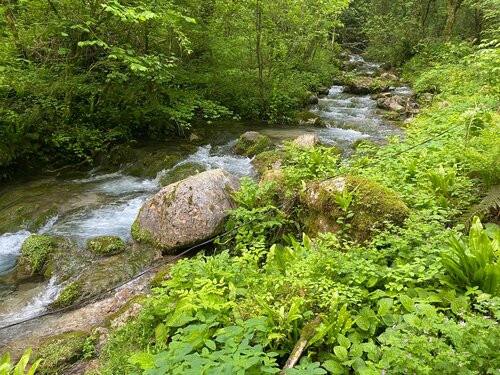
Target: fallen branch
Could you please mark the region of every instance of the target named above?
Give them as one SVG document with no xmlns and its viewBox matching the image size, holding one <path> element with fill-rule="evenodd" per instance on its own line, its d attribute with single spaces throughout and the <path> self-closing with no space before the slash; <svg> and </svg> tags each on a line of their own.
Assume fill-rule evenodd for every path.
<svg viewBox="0 0 500 375">
<path fill-rule="evenodd" d="M 305 325 L 303 329 L 299 340 L 296 344 L 293 350 L 283 368 L 280 373 L 280 375 L 285 375 L 286 369 L 293 368 L 302 356 L 303 351 L 304 351 L 309 340 L 314 336 L 316 328 L 318 327 L 321 322 L 321 316 L 316 316 L 311 322 Z"/>
</svg>

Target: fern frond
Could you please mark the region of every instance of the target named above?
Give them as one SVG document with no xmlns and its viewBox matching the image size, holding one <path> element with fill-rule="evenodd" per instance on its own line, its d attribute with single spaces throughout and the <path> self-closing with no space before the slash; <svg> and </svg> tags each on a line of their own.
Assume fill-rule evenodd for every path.
<svg viewBox="0 0 500 375">
<path fill-rule="evenodd" d="M 498 213 L 500 210 L 500 185 L 495 185 L 490 188 L 488 193 L 479 203 L 472 207 L 463 215 L 459 218 L 459 222 L 464 224 L 467 232 L 470 230 L 472 222 L 474 216 L 482 217 L 487 214 L 493 211 Z"/>
</svg>

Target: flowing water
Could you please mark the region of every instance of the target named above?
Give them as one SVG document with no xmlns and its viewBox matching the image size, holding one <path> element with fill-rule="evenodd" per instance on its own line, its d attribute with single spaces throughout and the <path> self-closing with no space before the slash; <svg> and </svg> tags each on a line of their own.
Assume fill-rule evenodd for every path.
<svg viewBox="0 0 500 375">
<path fill-rule="evenodd" d="M 32 281 L 20 284 L 9 282 L 6 276 L 15 266 L 23 241 L 33 233 L 63 236 L 70 239 L 83 248 L 87 240 L 96 236 L 114 235 L 130 241 L 130 228 L 145 200 L 160 189 L 162 179 L 175 178 L 177 170 L 189 166 L 199 171 L 217 168 L 222 168 L 239 177 L 255 175 L 250 158 L 232 155 L 232 147 L 239 135 L 248 130 L 256 130 L 269 136 L 277 142 L 307 133 L 318 135 L 324 144 L 340 146 L 346 155 L 353 151 L 352 146 L 356 141 L 366 139 L 379 144 L 389 135 L 400 133 L 396 126 L 384 120 L 374 101 L 368 96 L 360 96 L 343 93 L 342 86 L 333 86 L 326 97 L 322 98 L 310 111 L 324 120 L 326 127 L 292 126 L 268 127 L 253 124 L 250 129 L 246 124 L 234 123 L 214 126 L 209 137 L 210 144 L 202 145 L 171 167 L 160 171 L 155 178 L 134 177 L 122 172 L 102 173 L 97 169 L 74 178 L 67 175 L 42 177 L 32 185 L 41 192 L 34 194 L 27 183 L 13 183 L 0 195 L 13 194 L 13 200 L 39 205 L 49 204 L 54 206 L 53 213 L 46 218 L 44 225 L 36 230 L 27 230 L 21 225 L 15 230 L 0 235 L 0 327 L 18 321 L 35 316 L 46 310 L 49 303 L 55 300 L 61 288 L 57 279 L 52 277 L 48 282 Z M 29 333 L 20 326 L 15 330 L 0 330 L 0 348 L 13 337 Z M 373 74 L 379 65 L 364 62 L 360 56 L 352 56 L 351 60 L 359 62 L 358 73 L 368 75 Z M 407 95 L 410 89 L 404 87 L 394 89 L 401 94 Z M 9 214 L 5 210 L 14 204 L 9 203 L 4 210 L 0 205 L 0 216 Z M 168 153 L 171 145 L 158 146 Z"/>
</svg>

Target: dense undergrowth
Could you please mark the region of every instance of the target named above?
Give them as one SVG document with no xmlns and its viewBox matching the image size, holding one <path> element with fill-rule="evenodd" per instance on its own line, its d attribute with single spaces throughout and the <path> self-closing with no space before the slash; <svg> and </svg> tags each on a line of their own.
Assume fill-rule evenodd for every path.
<svg viewBox="0 0 500 375">
<path fill-rule="evenodd" d="M 413 80 L 417 95 L 432 91 L 433 96 L 428 108 L 409 124 L 404 139 L 393 138 L 385 147 L 361 146 L 354 157 L 340 165 L 328 149 L 317 148 L 307 151 L 288 148 L 283 169 L 285 178 L 282 186 L 260 186 L 247 181 L 237 198 L 240 206 L 233 214 L 232 225 L 252 219 L 252 224 L 242 228 L 213 255 L 200 255 L 172 266 L 171 277 L 155 290 L 138 319 L 115 332 L 101 353 L 99 373 L 190 374 L 249 374 L 278 373 L 304 331 L 312 330 L 300 362 L 286 374 L 386 374 L 490 374 L 500 371 L 500 359 L 497 348 L 500 341 L 500 275 L 499 252 L 500 230 L 488 214 L 469 223 L 460 222 L 461 215 L 484 195 L 489 187 L 499 183 L 500 123 L 497 111 L 499 87 L 498 81 L 499 49 L 491 46 L 473 50 L 448 45 L 438 52 L 424 51 L 407 64 L 406 72 Z M 389 224 L 374 234 L 371 240 L 361 244 L 351 241 L 348 230 L 325 234 L 312 239 L 302 233 L 294 204 L 279 204 L 303 193 L 308 181 L 343 175 L 357 175 L 367 177 L 397 192 L 411 211 L 402 228 Z M 337 203 L 347 215 L 338 221 L 348 229 L 351 217 L 349 208 L 356 195 L 355 190 L 337 198 Z M 274 207 L 281 208 L 263 219 L 260 214 Z"/>
</svg>

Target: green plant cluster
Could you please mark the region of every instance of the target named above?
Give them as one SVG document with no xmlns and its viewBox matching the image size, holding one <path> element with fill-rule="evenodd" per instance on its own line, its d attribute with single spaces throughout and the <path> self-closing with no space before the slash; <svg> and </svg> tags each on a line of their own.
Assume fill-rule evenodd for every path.
<svg viewBox="0 0 500 375">
<path fill-rule="evenodd" d="M 404 139 L 392 138 L 385 147 L 375 148 L 369 144 L 359 145 L 357 154 L 346 163 L 342 163 L 327 149 L 319 147 L 308 150 L 286 149 L 282 164 L 289 205 L 278 203 L 284 199 L 273 184 L 261 186 L 247 179 L 236 199 L 240 207 L 233 212 L 229 228 L 235 229 L 216 254 L 181 260 L 170 268 L 170 278 L 164 280 L 149 299 L 140 317 L 113 334 L 102 355 L 100 373 L 187 374 L 213 374 L 222 372 L 244 374 L 278 373 L 297 344 L 314 321 L 319 321 L 305 343 L 301 359 L 285 374 L 409 374 L 485 374 L 499 372 L 500 364 L 497 347 L 500 340 L 500 303 L 498 270 L 500 229 L 491 216 L 475 219 L 470 233 L 463 233 L 464 227 L 458 220 L 462 212 L 479 200 L 491 185 L 498 183 L 497 165 L 481 162 L 497 158 L 500 129 L 499 117 L 492 106 L 487 82 L 482 80 L 485 90 L 478 90 L 472 98 L 458 86 L 444 86 L 437 98 L 449 104 L 431 106 L 409 124 Z M 299 197 L 306 192 L 307 182 L 345 175 L 363 176 L 397 192 L 409 209 L 409 215 L 401 226 L 389 223 L 384 228 L 375 228 L 370 242 L 358 243 L 345 231 L 320 234 L 315 239 L 301 234 Z M 347 220 L 356 197 L 356 190 L 336 197 L 334 201 Z M 479 127 L 471 131 L 469 113 L 477 106 L 484 106 Z M 463 75 L 476 75 L 475 66 L 467 66 Z M 417 79 L 426 73 L 422 70 L 412 70 Z M 237 225 L 250 220 L 251 224 L 243 228 Z"/>
</svg>

